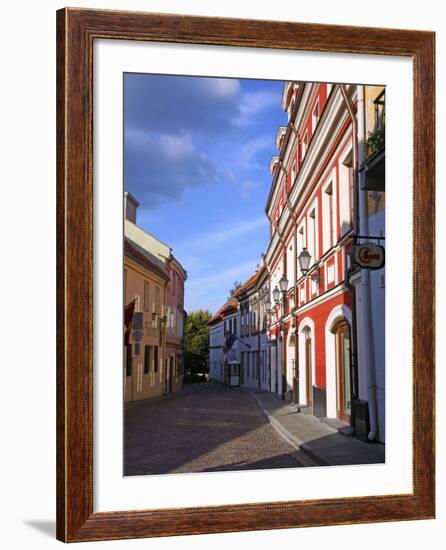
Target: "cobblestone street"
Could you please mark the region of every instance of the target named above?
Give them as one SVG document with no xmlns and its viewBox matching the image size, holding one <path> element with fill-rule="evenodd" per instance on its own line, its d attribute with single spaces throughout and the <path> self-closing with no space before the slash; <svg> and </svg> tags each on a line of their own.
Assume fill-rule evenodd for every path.
<svg viewBox="0 0 446 550">
<path fill-rule="evenodd" d="M 144 400 L 127 404 L 125 418 L 125 475 L 132 475 L 260 469 L 265 468 L 285 468 L 311 465 L 306 457 L 283 439 L 271 426 L 251 394 L 242 390 L 218 385 L 188 385 L 183 395 L 155 401 Z"/>
</svg>

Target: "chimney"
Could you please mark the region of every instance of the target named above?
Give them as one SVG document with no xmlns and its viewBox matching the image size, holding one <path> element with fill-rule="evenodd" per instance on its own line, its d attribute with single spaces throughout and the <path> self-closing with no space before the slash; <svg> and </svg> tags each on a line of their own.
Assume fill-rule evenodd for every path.
<svg viewBox="0 0 446 550">
<path fill-rule="evenodd" d="M 136 220 L 137 210 L 139 203 L 129 192 L 124 192 L 124 217 L 128 220 L 135 224 L 136 224 Z"/>
</svg>

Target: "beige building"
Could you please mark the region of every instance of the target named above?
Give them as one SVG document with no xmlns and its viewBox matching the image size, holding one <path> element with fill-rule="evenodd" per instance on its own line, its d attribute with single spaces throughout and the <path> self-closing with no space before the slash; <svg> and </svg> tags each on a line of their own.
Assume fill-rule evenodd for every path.
<svg viewBox="0 0 446 550">
<path fill-rule="evenodd" d="M 163 367 L 166 355 L 166 324 L 164 315 L 169 278 L 165 272 L 148 258 L 147 254 L 135 243 L 126 238 L 124 244 L 124 289 L 125 307 L 130 312 L 131 324 L 128 328 L 128 334 L 124 348 L 124 377 L 125 401 L 132 401 L 160 395 L 164 392 L 164 386 L 165 372 Z"/>
<path fill-rule="evenodd" d="M 124 322 L 125 328 L 124 363 L 124 377 L 125 401 L 132 401 L 181 391 L 183 386 L 184 281 L 187 273 L 173 255 L 169 246 L 137 226 L 136 217 L 139 202 L 130 194 L 125 192 L 124 253 Z"/>
</svg>

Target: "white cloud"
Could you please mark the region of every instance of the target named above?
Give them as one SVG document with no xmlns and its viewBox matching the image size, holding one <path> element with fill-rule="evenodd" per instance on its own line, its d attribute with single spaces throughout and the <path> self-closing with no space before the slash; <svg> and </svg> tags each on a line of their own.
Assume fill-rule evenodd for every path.
<svg viewBox="0 0 446 550">
<path fill-rule="evenodd" d="M 206 234 L 181 243 L 177 243 L 174 247 L 175 250 L 184 250 L 189 248 L 212 249 L 224 243 L 263 227 L 267 228 L 267 219 L 265 215 L 251 220 L 242 221 L 232 225 L 230 221 L 223 227 L 216 229 L 212 232 L 207 232 Z"/>
<path fill-rule="evenodd" d="M 191 311 L 202 308 L 208 309 L 214 312 L 225 303 L 228 298 L 229 292 L 233 285 L 234 281 L 244 281 L 252 275 L 259 262 L 258 258 L 220 270 L 213 271 L 212 273 L 186 281 L 185 300 L 185 306 L 187 311 Z"/>
<path fill-rule="evenodd" d="M 239 126 L 247 126 L 253 123 L 258 115 L 263 111 L 271 107 L 280 107 L 280 102 L 281 98 L 280 93 L 268 91 L 259 91 L 257 92 L 247 92 L 243 94 L 239 107 L 240 113 L 235 122 Z"/>
<path fill-rule="evenodd" d="M 230 97 L 235 96 L 239 93 L 241 89 L 239 81 L 235 79 L 215 78 L 211 79 L 207 79 L 203 81 L 205 86 L 207 85 L 209 92 L 214 96 L 218 98 Z"/>
<path fill-rule="evenodd" d="M 259 261 L 258 259 L 233 266 L 221 271 L 219 270 L 211 273 L 211 274 L 195 278 L 188 283 L 188 289 L 194 287 L 198 287 L 203 290 L 211 286 L 212 288 L 215 284 L 219 284 L 226 281 L 233 283 L 233 279 L 247 278 L 254 270 Z"/>
<path fill-rule="evenodd" d="M 261 152 L 270 148 L 273 149 L 274 143 L 273 138 L 269 135 L 260 135 L 248 141 L 241 146 L 239 150 L 239 162 L 249 163 Z"/>
<path fill-rule="evenodd" d="M 246 180 L 241 183 L 242 193 L 244 197 L 246 197 L 252 192 L 259 187 L 260 183 L 252 180 Z"/>
</svg>

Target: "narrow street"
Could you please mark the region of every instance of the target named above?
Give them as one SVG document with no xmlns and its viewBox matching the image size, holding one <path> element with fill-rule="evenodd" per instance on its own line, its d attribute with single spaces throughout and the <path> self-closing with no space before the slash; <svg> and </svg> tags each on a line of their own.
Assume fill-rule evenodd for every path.
<svg viewBox="0 0 446 550">
<path fill-rule="evenodd" d="M 282 438 L 271 426 L 251 394 L 243 390 L 217 385 L 187 385 L 183 395 L 155 401 L 144 400 L 127 404 L 125 418 L 125 475 L 133 475 L 263 469 L 268 468 L 288 468 L 309 465 L 308 459 Z"/>
</svg>

